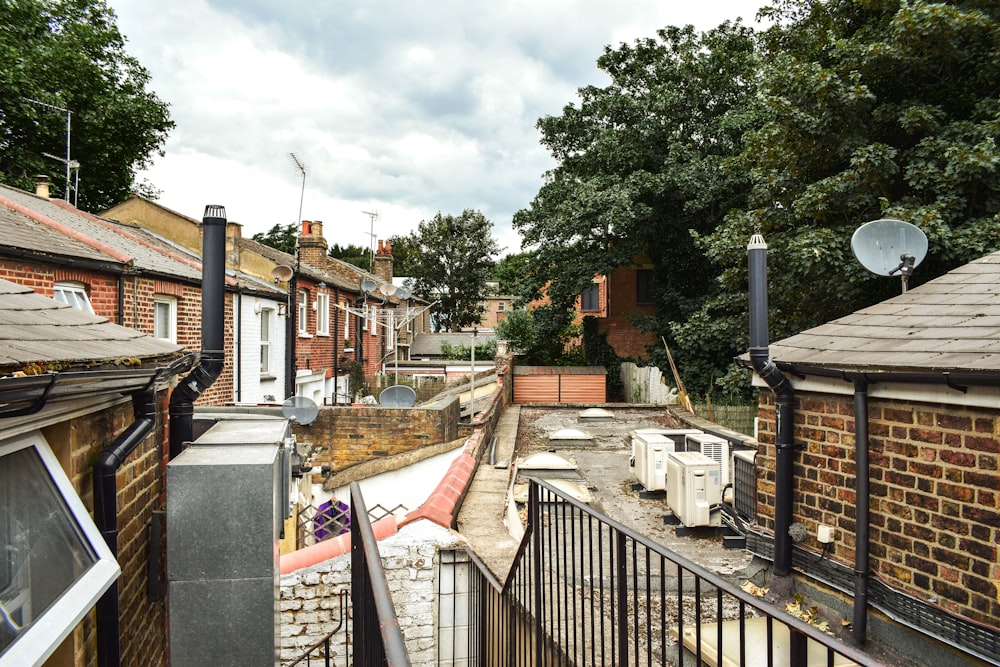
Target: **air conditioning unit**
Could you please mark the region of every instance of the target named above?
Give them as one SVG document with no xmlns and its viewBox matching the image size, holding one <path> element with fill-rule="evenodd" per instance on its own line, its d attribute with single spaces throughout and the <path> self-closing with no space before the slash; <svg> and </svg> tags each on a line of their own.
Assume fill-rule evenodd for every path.
<svg viewBox="0 0 1000 667">
<path fill-rule="evenodd" d="M 665 456 L 670 452 L 674 451 L 674 442 L 661 434 L 648 430 L 642 430 L 629 432 L 632 443 L 632 464 L 634 468 L 634 473 L 640 484 L 648 491 L 661 491 L 665 489 Z"/>
<path fill-rule="evenodd" d="M 720 463 L 699 452 L 674 452 L 667 455 L 667 504 L 677 519 L 686 527 L 721 526 L 721 512 L 718 507 L 721 503 Z"/>
<path fill-rule="evenodd" d="M 750 522 L 756 522 L 756 498 L 755 451 L 751 450 L 739 450 L 733 452 L 733 477 L 734 491 L 733 506 L 739 516 Z"/>
<path fill-rule="evenodd" d="M 700 434 L 690 434 L 685 436 L 686 445 L 684 450 L 688 452 L 699 452 L 714 460 L 720 464 L 721 482 L 722 486 L 732 483 L 731 470 L 731 456 L 729 443 L 726 439 L 701 432 Z"/>
</svg>

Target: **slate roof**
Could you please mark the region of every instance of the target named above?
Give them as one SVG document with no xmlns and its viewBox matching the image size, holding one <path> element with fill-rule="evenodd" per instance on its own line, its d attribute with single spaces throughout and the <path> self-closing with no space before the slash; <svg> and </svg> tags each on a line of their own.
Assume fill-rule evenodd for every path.
<svg viewBox="0 0 1000 667">
<path fill-rule="evenodd" d="M 72 308 L 47 297 L 35 293 L 31 288 L 0 280 L 0 368 L 19 369 L 28 364 L 48 364 L 58 362 L 97 364 L 116 364 L 123 359 L 146 359 L 171 356 L 182 351 L 182 347 L 112 323 L 105 318 Z"/>
<path fill-rule="evenodd" d="M 895 297 L 772 344 L 769 353 L 774 361 L 845 370 L 918 371 L 1000 371 L 1000 251 L 981 258 Z"/>
<path fill-rule="evenodd" d="M 6 206 L 0 206 L 0 226 L 3 230 L 0 240 L 0 246 L 8 248 L 26 250 L 36 254 L 57 257 L 73 257 L 91 261 L 123 264 L 120 260 L 79 240 L 71 238 L 48 226 L 34 220 L 19 212 L 13 210 Z"/>
<path fill-rule="evenodd" d="M 129 230 L 108 221 L 104 221 L 56 200 L 49 200 L 21 190 L 0 184 L 0 195 L 49 219 L 66 226 L 99 243 L 114 249 L 130 258 L 136 268 L 161 275 L 180 278 L 200 284 L 201 270 L 146 243 Z"/>
<path fill-rule="evenodd" d="M 453 346 L 459 346 L 470 347 L 473 339 L 471 332 L 444 332 L 442 333 L 423 333 L 415 335 L 411 344 L 410 354 L 413 358 L 430 356 L 435 357 L 442 355 L 441 348 L 442 344 L 447 343 Z M 480 331 L 476 337 L 476 345 L 481 346 L 493 341 L 496 337 L 492 331 Z"/>
</svg>

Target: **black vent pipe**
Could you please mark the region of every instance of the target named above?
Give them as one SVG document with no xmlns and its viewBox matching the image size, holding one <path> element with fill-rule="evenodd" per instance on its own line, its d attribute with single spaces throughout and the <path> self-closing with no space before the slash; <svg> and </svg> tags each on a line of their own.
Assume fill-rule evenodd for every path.
<svg viewBox="0 0 1000 667">
<path fill-rule="evenodd" d="M 98 455 L 93 468 L 94 512 L 95 523 L 112 553 L 117 559 L 118 549 L 117 497 L 116 474 L 119 468 L 142 441 L 148 437 L 154 428 L 157 410 L 156 393 L 153 380 L 147 389 L 133 396 L 135 421 Z M 98 601 L 96 607 L 96 625 L 99 667 L 120 667 L 120 633 L 118 584 L 116 579 Z"/>
<path fill-rule="evenodd" d="M 751 366 L 774 393 L 776 409 L 775 536 L 774 575 L 786 576 L 791 575 L 793 544 L 789 531 L 792 523 L 792 502 L 793 468 L 795 448 L 793 431 L 794 391 L 791 384 L 769 357 L 767 282 L 767 246 L 761 234 L 753 234 L 748 245 L 750 344 L 749 355 Z"/>
<path fill-rule="evenodd" d="M 202 253 L 202 329 L 200 363 L 172 392 L 170 402 L 169 454 L 171 459 L 180 454 L 186 443 L 192 441 L 194 403 L 202 394 L 221 374 L 224 364 L 225 265 L 225 250 L 227 221 L 224 206 L 208 205 L 205 210 L 202 227 L 203 248 Z"/>
<path fill-rule="evenodd" d="M 852 630 L 854 639 L 860 644 L 866 641 L 867 622 L 868 580 L 870 540 L 870 478 L 868 381 L 858 378 L 854 383 L 855 412 L 856 468 L 855 472 L 856 494 L 855 574 L 853 618 Z"/>
</svg>

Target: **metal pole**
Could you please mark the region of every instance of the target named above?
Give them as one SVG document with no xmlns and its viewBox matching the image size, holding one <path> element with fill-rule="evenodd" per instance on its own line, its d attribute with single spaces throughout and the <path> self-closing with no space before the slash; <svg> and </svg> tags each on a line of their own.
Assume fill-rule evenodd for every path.
<svg viewBox="0 0 1000 667">
<path fill-rule="evenodd" d="M 478 332 L 477 328 L 473 328 L 472 338 L 471 361 L 470 384 L 470 425 L 474 419 L 475 413 L 475 355 L 476 341 Z"/>
<path fill-rule="evenodd" d="M 67 108 L 66 113 L 66 169 L 65 174 L 66 180 L 65 201 L 68 203 L 70 199 L 69 193 L 72 186 L 71 177 L 71 169 L 70 165 L 71 159 L 71 112 Z"/>
</svg>

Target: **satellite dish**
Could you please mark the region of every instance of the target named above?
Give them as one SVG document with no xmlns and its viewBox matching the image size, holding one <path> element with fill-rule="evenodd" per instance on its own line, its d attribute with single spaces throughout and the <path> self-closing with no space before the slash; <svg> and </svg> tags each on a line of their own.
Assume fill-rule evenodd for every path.
<svg viewBox="0 0 1000 667">
<path fill-rule="evenodd" d="M 380 393 L 379 402 L 383 407 L 405 408 L 412 407 L 415 403 L 416 399 L 416 395 L 413 389 L 405 385 L 394 385 L 387 388 Z"/>
<path fill-rule="evenodd" d="M 289 280 L 293 276 L 293 271 L 290 267 L 283 265 L 277 265 L 272 271 L 272 277 L 277 282 L 284 282 Z"/>
<path fill-rule="evenodd" d="M 411 294 L 411 290 L 408 286 L 404 285 L 397 288 L 396 293 L 397 298 L 401 300 L 406 300 L 410 298 Z"/>
<path fill-rule="evenodd" d="M 366 278 L 361 281 L 360 287 L 361 291 L 367 294 L 375 291 L 377 287 L 377 283 L 372 279 Z"/>
<path fill-rule="evenodd" d="M 300 425 L 307 425 L 313 422 L 318 414 L 318 408 L 315 402 L 306 397 L 300 396 L 294 396 L 285 400 L 282 405 L 282 413 L 284 417 Z"/>
<path fill-rule="evenodd" d="M 851 242 L 852 251 L 859 262 L 868 270 L 879 275 L 890 276 L 899 273 L 905 277 L 912 273 L 912 269 L 921 263 L 926 256 L 928 245 L 927 237 L 919 228 L 912 224 L 898 219 L 879 219 L 861 225 L 853 234 Z"/>
<path fill-rule="evenodd" d="M 397 290 L 396 286 L 390 283 L 384 283 L 378 286 L 379 292 L 385 296 L 392 296 Z"/>
</svg>

